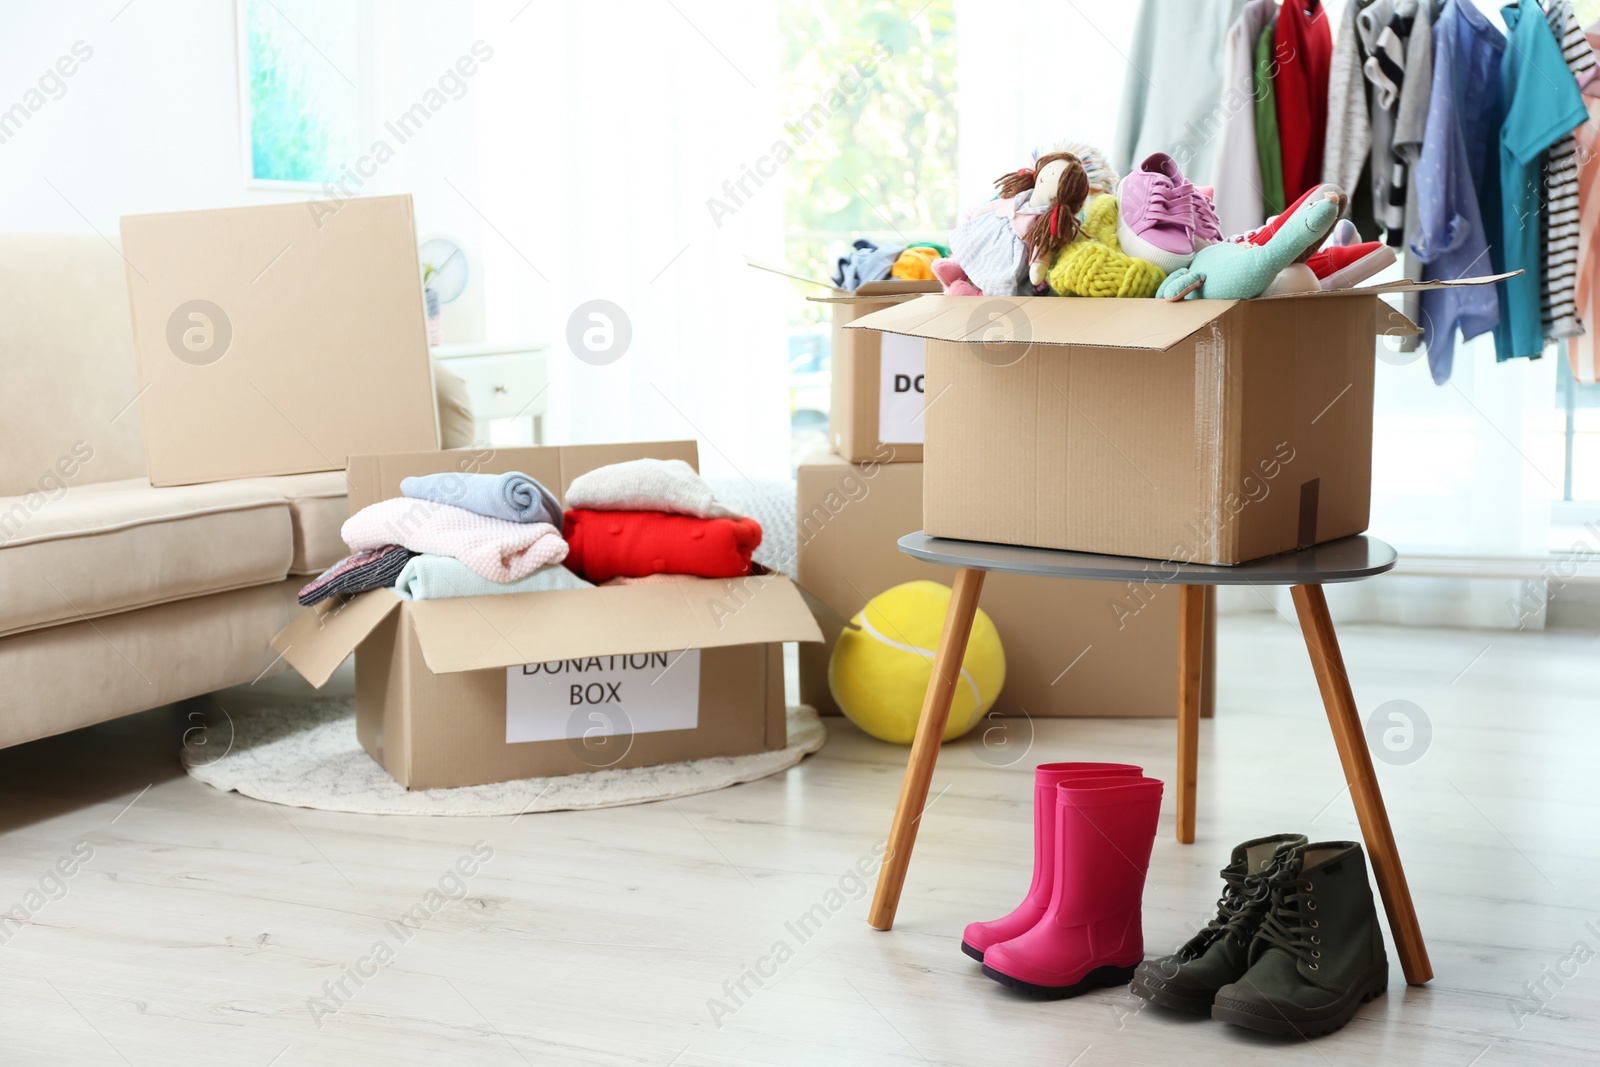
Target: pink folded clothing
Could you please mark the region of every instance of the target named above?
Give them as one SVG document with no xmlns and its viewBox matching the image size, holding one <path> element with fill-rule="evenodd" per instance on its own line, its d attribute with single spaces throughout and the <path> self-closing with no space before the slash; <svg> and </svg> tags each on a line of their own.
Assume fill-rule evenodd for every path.
<svg viewBox="0 0 1600 1067">
<path fill-rule="evenodd" d="M 557 529 L 548 523 L 522 523 L 481 515 L 455 506 L 402 497 L 374 503 L 351 516 L 341 528 L 341 537 L 354 551 L 396 544 L 416 552 L 453 556 L 490 581 L 507 582 L 519 580 L 541 567 L 564 560 L 569 548 Z"/>
</svg>

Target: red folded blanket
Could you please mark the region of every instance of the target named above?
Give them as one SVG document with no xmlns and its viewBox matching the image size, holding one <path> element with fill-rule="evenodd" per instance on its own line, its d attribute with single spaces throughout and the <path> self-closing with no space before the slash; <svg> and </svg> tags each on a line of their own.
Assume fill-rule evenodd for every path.
<svg viewBox="0 0 1600 1067">
<path fill-rule="evenodd" d="M 749 573 L 752 553 L 762 540 L 760 524 L 749 518 L 702 518 L 657 512 L 572 509 L 565 512 L 564 536 L 569 546 L 565 566 L 595 584 L 617 577 L 642 577 L 655 574 L 682 574 L 714 578 L 738 577 Z"/>
</svg>

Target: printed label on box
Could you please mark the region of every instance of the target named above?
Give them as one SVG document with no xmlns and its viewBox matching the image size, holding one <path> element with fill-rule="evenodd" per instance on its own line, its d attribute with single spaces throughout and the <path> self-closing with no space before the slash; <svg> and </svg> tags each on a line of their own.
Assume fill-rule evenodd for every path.
<svg viewBox="0 0 1600 1067">
<path fill-rule="evenodd" d="M 925 339 L 885 333 L 880 337 L 879 441 L 892 444 L 921 444 L 924 439 L 924 421 L 922 417 L 924 402 Z"/>
<path fill-rule="evenodd" d="M 700 650 L 600 656 L 507 667 L 506 743 L 588 739 L 610 736 L 697 728 L 700 680 Z"/>
</svg>

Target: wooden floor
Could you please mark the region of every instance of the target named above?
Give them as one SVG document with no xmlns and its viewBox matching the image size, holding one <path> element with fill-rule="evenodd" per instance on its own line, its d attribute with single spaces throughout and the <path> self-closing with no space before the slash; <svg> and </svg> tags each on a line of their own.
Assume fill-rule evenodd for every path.
<svg viewBox="0 0 1600 1067">
<path fill-rule="evenodd" d="M 826 749 L 780 777 L 678 802 L 596 812 L 474 820 L 361 817 L 275 807 L 217 792 L 186 779 L 174 758 L 183 711 L 159 711 L 0 753 L 0 909 L 39 903 L 29 925 L 0 930 L 0 1063 L 26 1065 L 540 1064 L 1029 1065 L 1294 1063 L 1348 1065 L 1596 1064 L 1600 1053 L 1600 646 L 1590 634 L 1508 635 L 1348 626 L 1345 651 L 1363 711 L 1403 698 L 1430 717 L 1433 739 L 1420 761 L 1378 767 L 1438 978 L 1426 988 L 1392 987 L 1337 1035 L 1287 1043 L 1147 1007 L 1118 989 L 1059 1003 L 1031 1003 L 986 980 L 957 947 L 963 923 L 1007 911 L 1028 881 L 1031 763 L 1056 759 L 1137 760 L 1170 782 L 1175 728 L 1170 720 L 1041 722 L 1029 756 L 997 769 L 965 742 L 945 749 L 894 932 L 876 933 L 864 922 L 870 886 L 850 873 L 886 835 L 906 755 L 834 721 Z M 1300 829 L 1316 840 L 1354 837 L 1358 830 L 1298 633 L 1277 616 L 1226 616 L 1219 643 L 1221 712 L 1202 726 L 1197 844 L 1176 844 L 1169 788 L 1144 902 L 1148 949 L 1167 951 L 1210 915 L 1227 849 L 1245 837 Z M 472 873 L 434 897 L 443 875 L 464 856 Z M 49 877 L 59 859 L 72 877 Z"/>
</svg>

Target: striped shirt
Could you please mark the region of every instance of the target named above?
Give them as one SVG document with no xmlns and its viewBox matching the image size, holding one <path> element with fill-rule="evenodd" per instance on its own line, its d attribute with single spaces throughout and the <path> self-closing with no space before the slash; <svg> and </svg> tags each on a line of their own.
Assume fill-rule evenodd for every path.
<svg viewBox="0 0 1600 1067">
<path fill-rule="evenodd" d="M 1544 268 L 1541 289 L 1541 318 L 1545 339 L 1557 339 L 1581 336 L 1585 331 L 1577 315 L 1575 296 L 1579 236 L 1578 159 L 1576 141 L 1571 135 L 1559 139 L 1545 154 L 1541 165 L 1546 207 L 1541 214 L 1541 245 L 1544 250 Z M 1575 16 L 1571 0 L 1556 0 L 1546 12 L 1549 25 L 1562 50 L 1564 60 L 1580 86 L 1587 85 L 1598 73 L 1595 54 Z"/>
</svg>

